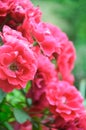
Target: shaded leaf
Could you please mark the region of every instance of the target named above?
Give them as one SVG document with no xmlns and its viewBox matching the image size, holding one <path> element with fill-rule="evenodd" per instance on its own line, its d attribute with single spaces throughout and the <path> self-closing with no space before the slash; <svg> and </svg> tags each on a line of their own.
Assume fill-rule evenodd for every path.
<svg viewBox="0 0 86 130">
<path fill-rule="evenodd" d="M 28 106 L 31 106 L 32 104 L 32 99 L 31 98 L 27 98 L 27 102 Z"/>
<path fill-rule="evenodd" d="M 1 103 L 6 95 L 7 94 L 0 89 L 0 103 Z"/>
<path fill-rule="evenodd" d="M 40 124 L 35 122 L 34 121 L 32 128 L 32 130 L 42 130 L 42 128 Z"/>
<path fill-rule="evenodd" d="M 19 123 L 23 123 L 28 120 L 31 121 L 31 117 L 25 112 L 24 111 L 17 108 L 16 109 L 15 107 L 13 112 L 16 119 Z"/>
</svg>

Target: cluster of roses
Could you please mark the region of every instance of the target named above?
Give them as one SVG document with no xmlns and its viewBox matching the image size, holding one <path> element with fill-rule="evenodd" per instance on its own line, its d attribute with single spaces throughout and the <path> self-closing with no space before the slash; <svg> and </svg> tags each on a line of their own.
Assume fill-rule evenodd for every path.
<svg viewBox="0 0 86 130">
<path fill-rule="evenodd" d="M 46 23 L 41 20 L 41 16 L 42 14 L 39 7 L 34 7 L 32 3 L 28 0 L 1 0 L 0 3 L 0 46 L 0 88 L 6 92 L 10 92 L 14 89 L 23 89 L 26 85 L 29 80 L 31 83 L 31 87 L 29 91 L 26 95 L 26 98 L 31 98 L 33 103 L 28 113 L 33 112 L 35 113 L 30 115 L 33 117 L 34 115 L 42 119 L 44 111 L 48 109 L 48 114 L 42 123 L 43 130 L 50 130 L 48 129 L 55 130 L 59 129 L 62 130 L 86 130 L 86 122 L 85 124 L 86 118 L 85 109 L 83 105 L 83 99 L 81 95 L 77 89 L 73 86 L 74 78 L 72 73 L 71 73 L 74 67 L 74 63 L 76 58 L 75 49 L 72 42 L 68 38 L 65 33 L 61 31 L 58 27 L 53 26 L 52 24 Z M 33 125 L 28 121 L 21 125 L 17 124 L 14 129 L 25 130 L 31 130 Z"/>
</svg>

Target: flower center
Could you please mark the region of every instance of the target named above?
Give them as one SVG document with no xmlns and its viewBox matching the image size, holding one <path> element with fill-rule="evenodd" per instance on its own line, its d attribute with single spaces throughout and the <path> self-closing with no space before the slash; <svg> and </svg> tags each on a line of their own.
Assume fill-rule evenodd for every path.
<svg viewBox="0 0 86 130">
<path fill-rule="evenodd" d="M 13 72 L 14 71 L 18 70 L 18 67 L 16 63 L 12 63 L 10 66 L 10 68 Z"/>
</svg>

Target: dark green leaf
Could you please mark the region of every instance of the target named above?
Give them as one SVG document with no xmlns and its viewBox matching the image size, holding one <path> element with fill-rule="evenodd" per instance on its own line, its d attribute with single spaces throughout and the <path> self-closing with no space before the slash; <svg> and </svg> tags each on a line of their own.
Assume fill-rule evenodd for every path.
<svg viewBox="0 0 86 130">
<path fill-rule="evenodd" d="M 1 103 L 3 104 L 0 104 L 0 121 L 3 122 L 9 120 L 9 119 L 12 115 L 12 113 L 10 105 L 5 103 Z"/>
<path fill-rule="evenodd" d="M 25 112 L 24 111 L 17 108 L 16 109 L 15 107 L 13 112 L 16 119 L 19 123 L 23 123 L 28 120 L 31 121 L 31 117 Z"/>
<path fill-rule="evenodd" d="M 9 119 L 9 115 L 3 112 L 0 112 L 0 121 L 3 122 Z"/>
<path fill-rule="evenodd" d="M 6 95 L 7 94 L 0 89 L 0 103 L 1 103 Z"/>
<path fill-rule="evenodd" d="M 32 130 L 42 130 L 40 123 L 34 122 L 32 128 Z"/>
</svg>

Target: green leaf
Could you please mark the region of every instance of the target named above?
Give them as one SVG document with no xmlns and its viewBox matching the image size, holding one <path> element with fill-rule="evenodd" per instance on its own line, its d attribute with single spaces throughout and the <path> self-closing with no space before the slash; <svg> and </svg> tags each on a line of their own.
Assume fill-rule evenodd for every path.
<svg viewBox="0 0 86 130">
<path fill-rule="evenodd" d="M 33 118 L 32 126 L 32 130 L 42 130 L 41 123 L 41 121 L 40 123 L 41 119 L 39 117 L 35 116 Z"/>
<path fill-rule="evenodd" d="M 29 90 L 31 86 L 31 81 L 29 81 L 24 89 L 24 90 L 26 94 Z"/>
<path fill-rule="evenodd" d="M 33 44 L 33 46 L 37 46 L 39 44 L 35 41 Z"/>
<path fill-rule="evenodd" d="M 52 59 L 51 62 L 55 65 L 55 69 L 57 67 L 57 63 L 56 59 Z"/>
<path fill-rule="evenodd" d="M 25 99 L 27 100 L 27 103 L 29 107 L 32 105 L 32 99 L 30 98 Z"/>
<path fill-rule="evenodd" d="M 22 91 L 16 90 L 12 91 L 11 93 L 7 94 L 6 99 L 8 103 L 9 101 L 11 105 L 15 107 L 20 107 L 21 109 L 24 105 L 25 107 L 26 101 L 26 100 L 24 96 L 21 92 Z"/>
<path fill-rule="evenodd" d="M 7 120 L 9 119 L 7 118 L 9 118 L 7 114 L 3 112 L 0 112 L 0 121 L 3 122 Z"/>
<path fill-rule="evenodd" d="M 1 122 L 8 121 L 12 114 L 11 108 L 8 104 L 2 103 L 4 104 L 0 104 L 0 120 Z"/>
<path fill-rule="evenodd" d="M 8 129 L 6 130 L 13 130 L 12 126 L 7 122 L 4 122 L 4 126 Z"/>
<path fill-rule="evenodd" d="M 3 100 L 6 95 L 7 94 L 0 89 L 0 102 L 1 104 Z"/>
<path fill-rule="evenodd" d="M 40 124 L 41 123 L 34 122 L 32 128 L 32 130 L 42 130 L 42 128 Z"/>
<path fill-rule="evenodd" d="M 19 123 L 23 123 L 28 120 L 31 121 L 32 120 L 30 116 L 25 112 L 24 111 L 17 108 L 16 109 L 15 107 L 13 112 L 16 119 Z"/>
</svg>

